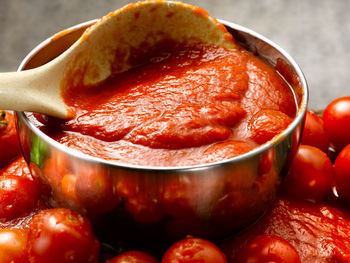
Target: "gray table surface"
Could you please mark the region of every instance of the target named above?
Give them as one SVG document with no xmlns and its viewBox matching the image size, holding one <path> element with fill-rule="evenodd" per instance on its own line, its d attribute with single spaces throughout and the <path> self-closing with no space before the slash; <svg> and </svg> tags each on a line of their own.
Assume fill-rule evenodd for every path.
<svg viewBox="0 0 350 263">
<path fill-rule="evenodd" d="M 313 109 L 319 109 L 324 107 L 332 100 L 340 96 L 350 96 L 350 51 L 350 0 L 344 0 L 206 0 L 189 0 L 185 2 L 197 5 L 205 9 L 214 17 L 226 20 L 248 27 L 269 38 L 281 46 L 295 59 L 302 69 L 308 82 L 310 90 L 309 106 Z M 132 1 L 102 0 L 0 0 L 0 72 L 12 71 L 16 70 L 21 61 L 29 51 L 42 41 L 58 31 L 78 23 L 99 17 Z"/>
</svg>

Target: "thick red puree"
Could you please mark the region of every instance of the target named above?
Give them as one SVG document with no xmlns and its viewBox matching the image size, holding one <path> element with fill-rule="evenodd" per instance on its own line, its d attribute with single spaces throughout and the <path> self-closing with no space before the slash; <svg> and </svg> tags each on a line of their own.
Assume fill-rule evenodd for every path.
<svg viewBox="0 0 350 263">
<path fill-rule="evenodd" d="M 254 55 L 243 49 L 229 50 L 221 47 L 205 46 L 178 48 L 170 53 L 163 52 L 144 65 L 117 75 L 97 87 L 71 87 L 63 92 L 64 101 L 76 115 L 74 119 L 65 122 L 43 116 L 37 118 L 36 122 L 42 130 L 54 139 L 63 144 L 87 154 L 105 159 L 140 165 L 165 166 L 177 166 L 192 165 L 222 160 L 244 153 L 265 142 L 281 131 L 290 123 L 296 112 L 296 107 L 293 93 L 290 88 L 274 69 Z"/>
</svg>

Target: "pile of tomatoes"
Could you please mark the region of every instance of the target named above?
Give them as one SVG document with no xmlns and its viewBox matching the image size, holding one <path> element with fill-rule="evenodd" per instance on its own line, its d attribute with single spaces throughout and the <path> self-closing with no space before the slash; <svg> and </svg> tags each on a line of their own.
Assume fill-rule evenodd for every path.
<svg viewBox="0 0 350 263">
<path fill-rule="evenodd" d="M 301 245 L 287 241 L 285 236 L 262 233 L 244 239 L 234 256 L 230 256 L 224 241 L 213 242 L 202 238 L 189 236 L 176 242 L 167 249 L 161 252 L 161 259 L 142 251 L 135 250 L 121 251 L 114 247 L 106 253 L 104 248 L 110 246 L 98 239 L 89 220 L 76 212 L 68 209 L 60 208 L 53 209 L 46 206 L 41 199 L 39 188 L 33 179 L 25 162 L 21 156 L 15 128 L 13 114 L 3 111 L 0 117 L 0 263 L 5 262 L 39 262 L 73 262 L 144 263 L 202 262 L 206 263 L 247 262 L 302 262 L 306 256 Z M 350 97 L 344 97 L 336 100 L 327 106 L 321 117 L 310 111 L 307 112 L 305 125 L 301 145 L 298 150 L 284 181 L 281 193 L 288 207 L 295 207 L 292 202 L 304 202 L 309 207 L 325 203 L 341 207 L 349 212 L 350 200 Z M 350 256 L 346 251 L 338 249 L 339 254 L 334 262 L 349 262 Z M 350 222 L 350 218 L 344 219 L 338 217 L 346 223 Z"/>
</svg>

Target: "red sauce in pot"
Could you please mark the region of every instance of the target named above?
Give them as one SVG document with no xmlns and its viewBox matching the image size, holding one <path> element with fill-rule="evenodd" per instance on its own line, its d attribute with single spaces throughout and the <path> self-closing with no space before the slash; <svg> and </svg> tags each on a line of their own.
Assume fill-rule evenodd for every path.
<svg viewBox="0 0 350 263">
<path fill-rule="evenodd" d="M 236 156 L 246 152 L 269 140 L 288 126 L 296 112 L 296 104 L 292 90 L 274 69 L 251 53 L 243 49 L 228 50 L 222 47 L 204 46 L 180 47 L 170 53 L 164 52 L 152 58 L 144 65 L 112 77 L 102 84 L 95 87 L 71 87 L 62 92 L 65 102 L 75 114 L 75 118 L 68 121 L 62 121 L 44 116 L 36 116 L 36 122 L 43 131 L 57 141 L 86 154 L 105 159 L 140 165 L 163 166 L 185 166 L 218 161 Z M 264 129 L 268 125 L 271 129 Z"/>
</svg>

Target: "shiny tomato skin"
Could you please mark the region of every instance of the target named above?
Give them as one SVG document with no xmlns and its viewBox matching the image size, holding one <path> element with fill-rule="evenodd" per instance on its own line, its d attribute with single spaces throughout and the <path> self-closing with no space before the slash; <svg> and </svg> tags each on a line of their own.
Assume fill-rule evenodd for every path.
<svg viewBox="0 0 350 263">
<path fill-rule="evenodd" d="M 326 154 L 316 147 L 305 145 L 301 145 L 298 150 L 292 162 L 291 166 L 283 184 L 284 193 L 293 198 L 298 199 L 307 200 L 315 202 L 321 201 L 325 196 L 331 192 L 333 176 L 333 166 L 330 160 Z"/>
<path fill-rule="evenodd" d="M 305 124 L 302 137 L 301 144 L 314 146 L 327 153 L 329 145 L 329 140 L 325 130 L 323 120 L 313 112 L 308 110 L 307 111 L 306 113 Z"/>
<path fill-rule="evenodd" d="M 158 263 L 158 261 L 152 256 L 146 253 L 139 251 L 127 251 L 115 257 L 108 261 L 106 262 L 109 263 Z"/>
<path fill-rule="evenodd" d="M 191 237 L 188 237 L 175 243 L 166 251 L 162 259 L 161 263 L 190 263 L 194 262 L 209 263 L 227 263 L 226 257 L 220 250 L 216 245 L 209 241 L 204 239 Z"/>
<path fill-rule="evenodd" d="M 27 230 L 20 229 L 14 228 L 2 228 L 0 231 L 0 263 L 27 263 L 26 254 L 27 231 Z"/>
<path fill-rule="evenodd" d="M 21 177 L 25 177 L 29 179 L 31 179 L 33 178 L 25 159 L 21 156 L 12 161 L 12 162 L 5 167 L 0 170 L 0 176 L 4 176 L 8 175 Z"/>
<path fill-rule="evenodd" d="M 239 252 L 238 257 L 237 263 L 267 263 L 271 262 L 278 263 L 301 263 L 300 258 L 296 250 L 289 242 L 282 238 L 277 236 L 271 235 L 267 235 L 263 234 L 256 237 L 252 240 Z"/>
<path fill-rule="evenodd" d="M 14 117 L 11 113 L 3 111 L 0 110 L 0 168 L 6 166 L 11 160 L 17 156 L 19 156 L 21 152 L 15 125 Z"/>
<path fill-rule="evenodd" d="M 342 97 L 337 99 L 333 101 L 328 105 L 324 111 L 323 116 L 324 126 L 330 140 L 338 150 L 350 143 L 350 96 Z"/>
<path fill-rule="evenodd" d="M 58 263 L 66 263 L 70 262 L 79 263 L 94 263 L 98 262 L 99 248 L 99 243 L 92 232 L 92 228 L 89 221 L 79 214 L 68 209 L 48 209 L 42 211 L 33 217 L 29 224 L 29 229 L 27 246 L 27 250 L 30 263 L 39 263 L 43 262 Z"/>
<path fill-rule="evenodd" d="M 36 205 L 39 199 L 39 190 L 35 182 L 30 179 L 23 177 L 9 175 L 5 175 L 0 177 L 0 218 L 8 219 L 12 219 L 32 210 Z"/>
<path fill-rule="evenodd" d="M 337 189 L 337 190 L 341 196 L 345 198 L 349 203 L 350 201 L 350 144 L 349 144 L 345 147 L 344 147 L 337 157 L 335 163 L 334 167 L 335 175 L 335 182 Z"/>
</svg>

